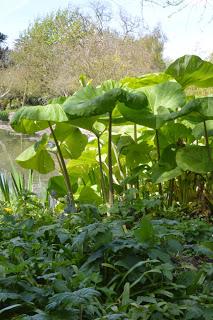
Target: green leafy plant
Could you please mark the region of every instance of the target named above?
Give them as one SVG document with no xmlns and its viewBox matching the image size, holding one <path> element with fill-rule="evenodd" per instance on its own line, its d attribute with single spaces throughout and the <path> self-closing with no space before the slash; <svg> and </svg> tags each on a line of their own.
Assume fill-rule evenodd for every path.
<svg viewBox="0 0 213 320">
<path fill-rule="evenodd" d="M 168 67 L 165 73 L 144 75 L 138 78 L 126 78 L 118 82 L 109 79 L 96 87 L 92 86 L 91 82 L 86 83 L 85 79 L 81 80 L 83 86 L 70 97 L 54 99 L 46 106 L 25 107 L 17 112 L 11 122 L 12 127 L 19 132 L 31 134 L 49 128 L 49 134 L 44 134 L 42 138 L 17 158 L 18 163 L 23 167 L 45 173 L 58 169 L 59 175 L 50 179 L 48 187 L 49 192 L 58 199 L 67 195 L 69 211 L 76 211 L 75 202 L 108 203 L 112 206 L 114 200 L 125 199 L 126 195 L 132 193 L 135 198 L 142 199 L 159 194 L 163 205 L 172 206 L 173 202 L 188 203 L 202 198 L 203 207 L 211 207 L 212 203 L 212 123 L 212 96 L 200 97 L 188 96 L 186 89 L 191 86 L 211 88 L 212 78 L 212 63 L 202 60 L 196 56 L 185 56 L 178 59 Z M 55 167 L 55 158 L 59 163 Z"/>
<path fill-rule="evenodd" d="M 7 111 L 0 111 L 0 120 L 5 121 L 9 121 L 9 115 Z"/>
</svg>

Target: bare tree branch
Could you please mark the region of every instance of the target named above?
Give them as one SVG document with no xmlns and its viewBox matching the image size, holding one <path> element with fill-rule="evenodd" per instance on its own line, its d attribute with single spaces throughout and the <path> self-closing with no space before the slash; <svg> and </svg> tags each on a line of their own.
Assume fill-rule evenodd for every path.
<svg viewBox="0 0 213 320">
<path fill-rule="evenodd" d="M 108 5 L 103 3 L 102 1 L 98 1 L 94 2 L 91 2 L 90 5 L 91 9 L 92 9 L 95 16 L 96 22 L 96 28 L 98 29 L 99 33 L 103 33 L 103 32 L 105 28 L 105 24 L 111 21 L 112 17 L 112 13 Z"/>
<path fill-rule="evenodd" d="M 140 24 L 140 19 L 137 17 L 132 17 L 122 8 L 120 8 L 119 12 L 119 16 L 121 23 L 124 35 L 124 37 L 126 37 L 131 34 L 134 34 L 137 28 L 139 28 Z"/>
</svg>

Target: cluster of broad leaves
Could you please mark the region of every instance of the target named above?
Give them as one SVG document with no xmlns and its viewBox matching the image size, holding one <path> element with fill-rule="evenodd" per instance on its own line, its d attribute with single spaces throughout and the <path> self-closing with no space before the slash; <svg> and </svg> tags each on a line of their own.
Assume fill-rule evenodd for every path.
<svg viewBox="0 0 213 320">
<path fill-rule="evenodd" d="M 162 197 L 169 198 L 169 191 L 172 185 L 173 200 L 181 202 L 191 201 L 198 196 L 197 191 L 205 190 L 205 196 L 211 204 L 212 180 L 213 160 L 213 96 L 198 97 L 187 95 L 187 88 L 193 86 L 199 88 L 211 88 L 213 84 L 213 64 L 203 60 L 196 56 L 183 56 L 171 64 L 164 73 L 145 75 L 139 78 L 126 78 L 118 82 L 109 80 L 96 87 L 89 84 L 67 98 L 54 99 L 48 106 L 24 107 L 17 112 L 11 122 L 12 127 L 18 132 L 32 134 L 48 128 L 52 129 L 49 134 L 45 133 L 39 141 L 25 151 L 16 160 L 23 168 L 36 170 L 42 173 L 47 173 L 57 169 L 60 173 L 49 181 L 49 191 L 56 197 L 62 197 L 69 192 L 75 194 L 75 199 L 82 203 L 93 203 L 98 204 L 109 201 L 110 193 L 121 197 L 129 187 L 136 187 L 141 194 L 148 191 L 156 193 L 156 184 L 165 184 L 159 189 Z M 56 157 L 60 166 L 54 166 Z M 63 167 L 63 157 L 66 161 L 66 168 Z M 148 185 L 148 190 L 144 190 L 144 185 Z M 86 129 L 87 134 L 81 129 Z"/>
<path fill-rule="evenodd" d="M 132 206 L 116 205 L 111 210 L 111 217 L 108 217 L 92 205 L 82 205 L 80 212 L 70 215 L 56 215 L 40 206 L 31 206 L 28 212 L 26 203 L 21 206 L 29 213 L 15 215 L 3 213 L 2 207 L 0 218 L 0 319 L 29 320 L 64 320 L 68 319 L 107 320 L 123 319 L 140 320 L 174 319 L 189 320 L 211 320 L 213 316 L 213 263 L 213 250 L 211 238 L 213 229 L 211 225 L 199 220 L 190 220 L 180 221 L 162 218 L 158 220 L 137 212 L 132 215 Z"/>
<path fill-rule="evenodd" d="M 23 107 L 13 117 L 11 125 L 18 132 L 29 134 L 45 131 L 37 141 L 16 159 L 22 167 L 46 174 L 55 170 L 58 174 L 49 179 L 48 190 L 57 205 L 53 211 L 40 203 L 35 195 L 23 193 L 16 184 L 17 200 L 10 209 L 9 185 L 2 178 L 0 184 L 6 203 L 0 202 L 0 318 L 19 320 L 64 320 L 69 319 L 114 320 L 118 319 L 143 320 L 211 320 L 213 316 L 213 268 L 212 225 L 198 220 L 181 220 L 165 218 L 174 203 L 192 203 L 195 198 L 202 203 L 201 210 L 212 209 L 213 135 L 213 96 L 198 97 L 187 95 L 187 87 L 208 88 L 213 87 L 213 65 L 195 56 L 183 56 L 170 65 L 164 73 L 145 75 L 139 78 L 125 78 L 118 82 L 109 80 L 96 87 L 89 84 L 81 88 L 70 97 L 54 99 L 47 106 Z M 157 206 L 165 217 L 160 219 L 153 216 Z M 110 203 L 106 210 L 102 204 Z"/>
</svg>

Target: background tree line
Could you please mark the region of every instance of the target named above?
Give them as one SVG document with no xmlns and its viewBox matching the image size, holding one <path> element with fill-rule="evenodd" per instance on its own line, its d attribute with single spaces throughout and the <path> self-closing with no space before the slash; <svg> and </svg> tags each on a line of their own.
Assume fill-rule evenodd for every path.
<svg viewBox="0 0 213 320">
<path fill-rule="evenodd" d="M 124 10 L 120 10 L 119 18 L 116 24 L 121 26 L 119 31 L 112 27 L 112 14 L 109 7 L 100 2 L 92 3 L 92 11 L 91 15 L 83 13 L 78 9 L 69 7 L 49 14 L 45 17 L 36 19 L 20 36 L 16 41 L 13 49 L 9 52 L 7 47 L 7 57 L 1 53 L 5 50 L 1 46 L 0 65 L 0 95 L 6 95 L 7 99 L 19 98 L 19 104 L 38 102 L 40 98 L 48 98 L 60 95 L 70 95 L 79 85 L 79 77 L 82 73 L 96 84 L 110 78 L 119 79 L 128 75 L 135 76 L 164 69 L 163 50 L 165 38 L 159 27 L 145 34 L 141 28 L 142 24 L 139 17 L 130 17 Z M 1 43 L 7 39 L 3 34 L 0 39 Z"/>
</svg>

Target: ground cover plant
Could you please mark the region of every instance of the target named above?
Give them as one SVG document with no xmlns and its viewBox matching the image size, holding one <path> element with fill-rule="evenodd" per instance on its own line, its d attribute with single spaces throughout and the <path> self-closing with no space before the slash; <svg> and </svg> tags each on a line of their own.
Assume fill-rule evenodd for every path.
<svg viewBox="0 0 213 320">
<path fill-rule="evenodd" d="M 211 239 L 213 228 L 207 223 L 198 219 L 181 221 L 162 218 L 158 219 L 138 214 L 133 216 L 130 212 L 124 219 L 115 206 L 114 213 L 108 218 L 94 206 L 84 205 L 79 213 L 74 214 L 54 215 L 43 208 L 34 207 L 30 206 L 30 212 L 26 207 L 21 214 L 14 215 L 6 212 L 2 205 L 1 212 L 1 274 L 0 279 L 1 295 L 1 309 L 0 314 L 2 319 L 137 319 L 212 319 L 213 314 L 212 305 L 213 284 L 212 279 L 212 264 L 213 260 Z"/>
<path fill-rule="evenodd" d="M 1 248 L 0 263 L 0 319 L 35 319 L 40 320 L 53 319 L 104 319 L 145 319 L 149 320 L 162 319 L 193 319 L 210 320 L 213 316 L 213 252 L 212 234 L 213 178 L 213 151 L 212 146 L 213 96 L 189 96 L 187 90 L 192 86 L 199 88 L 211 88 L 213 84 L 213 64 L 202 60 L 196 56 L 184 56 L 172 63 L 164 73 L 144 75 L 138 78 L 129 77 L 118 81 L 108 80 L 96 87 L 85 77 L 81 77 L 81 88 L 70 97 L 60 97 L 50 101 L 44 106 L 23 107 L 16 112 L 10 124 L 15 131 L 27 134 L 45 131 L 35 143 L 18 156 L 17 161 L 23 168 L 42 173 L 57 172 L 49 180 L 46 198 L 42 201 L 32 192 L 31 183 L 27 185 L 17 176 L 13 176 L 11 184 L 2 175 L 0 181 L 1 199 L 0 206 L 0 244 Z"/>
<path fill-rule="evenodd" d="M 3 121 L 9 121 L 9 113 L 6 111 L 0 111 L 0 120 Z"/>
</svg>

